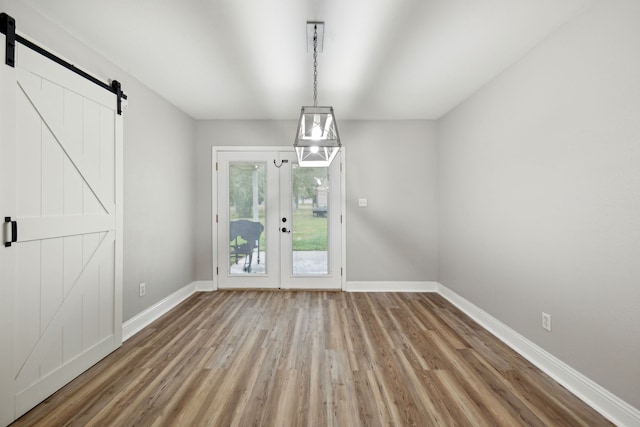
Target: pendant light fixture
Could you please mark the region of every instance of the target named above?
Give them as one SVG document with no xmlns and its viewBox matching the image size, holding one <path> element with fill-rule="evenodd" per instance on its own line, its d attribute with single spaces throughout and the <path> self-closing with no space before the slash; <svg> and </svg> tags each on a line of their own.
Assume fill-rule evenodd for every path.
<svg viewBox="0 0 640 427">
<path fill-rule="evenodd" d="M 329 106 L 317 106 L 317 59 L 318 51 L 322 51 L 324 31 L 324 22 L 315 22 L 307 21 L 307 40 L 308 48 L 313 47 L 313 106 L 302 106 L 294 147 L 297 154 L 299 167 L 328 167 L 339 151 L 341 145 L 333 108 Z"/>
</svg>

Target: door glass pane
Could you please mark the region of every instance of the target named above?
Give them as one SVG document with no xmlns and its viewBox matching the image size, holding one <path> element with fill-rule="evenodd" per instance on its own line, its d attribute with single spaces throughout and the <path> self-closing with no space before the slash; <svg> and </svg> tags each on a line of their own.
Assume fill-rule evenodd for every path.
<svg viewBox="0 0 640 427">
<path fill-rule="evenodd" d="M 264 231 L 265 223 L 265 163 L 256 163 L 238 162 L 229 164 L 229 240 L 230 244 L 229 255 L 229 274 L 265 274 L 266 257 L 265 248 L 265 235 Z"/>
<path fill-rule="evenodd" d="M 329 271 L 328 258 L 328 217 L 329 183 L 328 168 L 312 168 L 306 167 L 302 168 L 297 165 L 292 165 L 292 208 L 293 214 L 292 233 L 292 275 L 327 275 Z"/>
</svg>

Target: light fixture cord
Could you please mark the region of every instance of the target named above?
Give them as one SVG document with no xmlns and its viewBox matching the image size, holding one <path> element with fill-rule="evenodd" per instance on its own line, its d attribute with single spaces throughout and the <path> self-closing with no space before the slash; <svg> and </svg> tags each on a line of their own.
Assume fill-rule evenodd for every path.
<svg viewBox="0 0 640 427">
<path fill-rule="evenodd" d="M 314 72 L 313 76 L 314 78 L 314 96 L 313 94 L 314 102 L 314 107 L 317 107 L 317 52 L 317 40 L 318 36 L 317 29 L 317 25 L 314 25 L 314 36 L 313 40 L 314 44 L 314 64 L 313 62 Z"/>
</svg>

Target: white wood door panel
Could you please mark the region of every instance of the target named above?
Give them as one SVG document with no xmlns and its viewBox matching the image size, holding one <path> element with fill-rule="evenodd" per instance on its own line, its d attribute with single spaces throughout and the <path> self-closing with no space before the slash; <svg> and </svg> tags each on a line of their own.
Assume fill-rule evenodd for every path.
<svg viewBox="0 0 640 427">
<path fill-rule="evenodd" d="M 44 330 L 48 327 L 64 298 L 64 256 L 63 247 L 64 241 L 61 237 L 56 239 L 46 239 L 41 241 L 42 264 L 41 265 L 41 299 L 40 322 L 40 331 Z"/>
<path fill-rule="evenodd" d="M 18 416 L 22 415 L 52 394 L 60 388 L 60 383 L 65 384 L 88 369 L 107 354 L 113 351 L 114 343 L 113 337 L 109 337 L 84 353 L 70 360 L 66 364 L 47 375 L 38 382 L 27 388 L 22 391 L 16 393 L 15 400 L 15 411 Z"/>
<path fill-rule="evenodd" d="M 113 94 L 18 44 L 16 69 L 2 65 L 0 107 L 4 138 L 0 142 L 0 154 L 12 165 L 0 173 L 4 183 L 0 184 L 0 214 L 11 217 L 19 224 L 18 241 L 9 248 L 0 248 L 0 271 L 10 290 L 2 289 L 0 302 L 2 346 L 0 350 L 0 424 L 11 422 L 119 346 L 122 339 L 122 120 L 115 112 L 116 98 Z"/>
<path fill-rule="evenodd" d="M 101 240 L 91 247 L 83 256 L 86 260 L 86 266 L 75 279 L 70 287 L 70 293 L 62 297 L 62 290 L 60 272 L 52 278 L 45 276 L 47 260 L 50 267 L 61 271 L 61 265 L 53 266 L 55 259 L 48 258 L 60 256 L 46 247 L 55 248 L 51 240 L 34 241 L 21 244 L 16 248 L 17 262 L 17 276 L 23 285 L 16 290 L 16 321 L 21 324 L 20 329 L 21 337 L 16 346 L 16 377 L 18 377 L 30 358 L 36 353 L 35 348 L 39 345 L 38 340 L 53 328 L 59 328 L 62 321 L 65 325 L 67 347 L 71 347 L 66 353 L 73 354 L 75 345 L 79 348 L 90 346 L 97 341 L 97 332 L 91 339 L 88 335 L 81 339 L 80 335 L 84 321 L 82 310 L 71 311 L 71 315 L 58 320 L 59 315 L 65 316 L 65 306 L 86 307 L 96 313 L 100 313 L 100 307 L 90 303 L 91 298 L 96 299 L 100 293 L 100 268 L 108 267 L 112 262 L 111 249 L 105 234 Z M 45 300 L 45 294 L 41 289 L 49 289 L 56 294 L 55 299 Z M 105 242 L 106 255 L 98 252 L 101 244 Z M 86 330 L 99 329 L 101 323 L 97 322 L 95 326 L 90 325 Z M 86 311 L 84 316 L 95 316 Z M 113 324 L 108 331 L 113 334 Z M 85 304 L 84 299 L 88 300 L 89 304 Z M 36 300 L 40 304 L 32 304 Z"/>
<path fill-rule="evenodd" d="M 100 149 L 99 156 L 100 160 L 99 169 L 99 174 L 102 190 L 102 195 L 104 202 L 112 206 L 116 204 L 116 182 L 115 178 L 116 174 L 116 160 L 116 153 L 114 149 L 113 144 L 108 142 L 116 140 L 116 131 L 117 123 L 114 127 L 114 111 L 101 105 L 100 110 Z"/>
<path fill-rule="evenodd" d="M 63 122 L 56 122 L 57 109 L 50 100 L 44 101 L 40 83 L 31 77 L 25 81 L 19 80 L 20 88 L 18 95 L 19 108 L 18 112 L 19 120 L 23 118 L 24 122 L 18 125 L 18 147 L 25 142 L 19 153 L 20 159 L 24 161 L 27 167 L 21 174 L 24 179 L 35 178 L 34 172 L 41 164 L 35 161 L 41 157 L 41 147 L 35 147 L 41 139 L 37 134 L 40 129 L 43 133 L 48 130 L 77 171 L 70 171 L 77 178 L 84 182 L 83 192 L 90 190 L 106 212 L 113 212 L 113 195 L 113 179 L 111 174 L 106 174 L 112 181 L 106 186 L 99 176 L 100 166 L 99 152 L 108 150 L 113 152 L 113 146 L 101 148 L 109 138 L 113 139 L 114 122 L 113 117 L 115 113 L 111 110 L 103 111 L 103 117 L 100 121 L 100 111 L 95 103 L 85 100 L 66 90 L 57 95 L 62 97 L 60 104 L 65 110 Z M 31 157 L 22 153 L 40 153 L 38 157 Z M 82 122 L 74 121 L 71 117 L 82 117 Z M 103 165 L 104 169 L 113 169 L 114 165 Z M 23 72 L 19 76 L 33 76 L 32 74 Z M 77 212 L 77 200 L 74 207 L 71 211 Z M 105 123 L 111 115 L 111 123 Z M 28 184 L 35 187 L 36 183 L 28 182 Z M 108 156 L 105 161 L 113 159 Z M 27 99 L 22 99 L 21 94 Z"/>
<path fill-rule="evenodd" d="M 25 364 L 24 374 L 29 376 L 29 371 L 37 371 L 42 360 L 47 358 L 46 349 L 46 344 L 52 336 L 57 336 L 56 331 L 62 330 L 62 366 L 73 360 L 77 355 L 82 354 L 82 295 L 83 287 L 78 280 L 74 285 L 60 307 L 53 321 L 43 333 L 43 339 L 39 342 L 40 346 L 35 348 L 33 355 Z M 23 388 L 18 388 L 17 391 L 22 392 Z M 86 270 L 82 270 L 84 275 Z M 21 377 L 18 375 L 17 380 Z"/>
<path fill-rule="evenodd" d="M 47 335 L 45 339 L 47 341 L 45 345 L 48 349 L 48 357 L 42 360 L 40 366 L 40 378 L 45 378 L 50 374 L 56 372 L 63 363 L 62 355 L 63 353 L 62 347 L 63 343 L 62 335 L 63 335 L 62 329 L 57 336 L 52 333 Z M 26 385 L 22 387 L 17 387 L 17 390 L 21 390 L 26 389 Z M 28 384 L 37 384 L 39 380 L 37 379 Z"/>
<path fill-rule="evenodd" d="M 46 79 L 37 80 L 34 75 L 23 70 L 19 74 L 19 83 L 21 91 L 32 106 L 27 106 L 31 113 L 39 115 L 44 125 L 51 133 L 65 151 L 89 186 L 95 189 L 99 186 L 100 160 L 101 142 L 107 142 L 109 137 L 113 138 L 113 111 L 79 95 L 65 89 L 59 91 L 45 90 L 43 87 L 51 87 L 51 82 L 44 86 Z M 82 117 L 83 121 L 71 120 L 72 117 Z M 104 122 L 105 112 L 107 117 L 111 123 Z M 22 77 L 30 77 L 23 81 Z M 108 197 L 98 197 L 103 200 Z M 52 99 L 59 96 L 58 100 Z M 60 111 L 65 111 L 61 116 Z"/>
<path fill-rule="evenodd" d="M 46 128 L 42 128 L 42 135 L 42 201 L 41 211 L 43 217 L 56 216 L 64 216 L 64 154 L 58 145 L 53 136 Z"/>
<path fill-rule="evenodd" d="M 16 323 L 20 324 L 21 339 L 17 340 L 15 374 L 17 391 L 22 392 L 47 375 L 42 372 L 42 365 L 51 365 L 50 351 L 53 343 L 57 343 L 53 347 L 62 349 L 61 364 L 69 363 L 83 353 L 97 346 L 106 339 L 114 339 L 114 324 L 102 325 L 100 319 L 111 320 L 111 316 L 101 316 L 101 311 L 105 309 L 112 312 L 112 307 L 105 307 L 100 304 L 100 295 L 103 294 L 100 270 L 112 268 L 113 262 L 113 245 L 114 231 L 104 234 L 92 253 L 87 253 L 86 265 L 68 293 L 56 309 L 51 321 L 40 331 L 40 308 L 31 303 L 40 299 L 40 282 L 41 268 L 32 260 L 39 255 L 41 242 L 30 242 L 19 246 L 27 249 L 18 251 L 18 261 L 28 263 L 30 273 L 23 273 L 21 277 L 28 286 L 17 290 L 17 302 L 24 313 L 16 312 Z"/>
<path fill-rule="evenodd" d="M 82 98 L 87 98 L 104 106 L 115 111 L 114 94 L 77 75 L 73 75 L 68 70 L 52 61 L 46 60 L 39 54 L 25 47 L 20 44 L 16 44 L 16 71 L 21 73 L 25 71 L 40 77 L 44 77 L 46 80 L 64 88 L 68 92 L 77 94 Z M 22 84 L 23 77 L 20 78 Z"/>
<path fill-rule="evenodd" d="M 49 115 L 54 119 L 52 121 L 56 123 L 63 123 L 64 119 L 64 105 L 62 101 L 64 91 L 63 87 L 48 80 L 40 78 L 34 74 L 30 73 L 34 79 L 39 79 L 40 82 L 41 98 L 43 104 L 42 109 L 49 112 Z M 23 76 L 20 80 L 24 80 Z"/>
<path fill-rule="evenodd" d="M 82 249 L 83 251 L 82 244 L 83 240 L 81 235 L 65 236 L 63 242 L 63 248 L 64 254 L 63 258 L 64 282 L 64 296 L 66 297 L 82 272 L 83 266 Z"/>
<path fill-rule="evenodd" d="M 92 183 L 99 180 L 99 173 L 100 161 L 99 157 L 100 149 L 100 112 L 98 104 L 84 98 L 83 103 L 83 118 L 82 127 L 83 133 L 82 137 L 83 145 L 83 159 L 88 169 L 85 173 Z M 87 141 L 90 143 L 83 143 Z"/>
<path fill-rule="evenodd" d="M 82 307 L 82 316 L 81 323 L 82 327 L 81 346 L 83 351 L 97 344 L 100 340 L 100 265 L 92 268 L 87 268 L 87 277 L 83 284 L 81 307 Z"/>
<path fill-rule="evenodd" d="M 121 334 L 121 328 L 117 327 L 115 322 L 116 312 L 119 307 L 116 303 L 113 283 L 116 283 L 115 269 L 111 266 L 117 266 L 116 251 L 116 240 L 112 239 L 107 239 L 103 244 L 104 256 L 107 262 L 99 270 L 100 279 L 99 296 L 100 305 L 99 314 L 99 323 L 100 327 L 99 331 L 100 341 L 114 335 L 117 337 Z M 110 309 L 105 309 L 103 307 L 116 308 L 116 310 Z"/>
<path fill-rule="evenodd" d="M 41 121 L 27 98 L 18 95 L 16 101 L 17 119 L 16 142 L 16 162 L 18 166 L 16 174 L 16 187 L 20 189 L 16 196 L 16 215 L 22 217 L 41 217 L 41 211 L 41 164 Z"/>
<path fill-rule="evenodd" d="M 75 167 L 69 158 L 65 154 L 63 162 L 63 181 L 64 190 L 63 211 L 66 216 L 83 214 L 83 180 Z"/>
<path fill-rule="evenodd" d="M 100 244 L 103 237 L 97 233 L 92 233 L 88 234 L 82 234 L 83 240 L 83 250 L 82 254 L 83 264 L 83 269 L 86 268 L 95 252 L 98 248 Z"/>
<path fill-rule="evenodd" d="M 15 269 L 16 273 L 16 282 L 21 284 L 15 290 L 15 319 L 17 328 L 14 364 L 14 375 L 16 375 L 36 344 L 40 336 L 40 304 L 33 304 L 40 301 L 40 241 L 33 241 L 18 245 L 15 245 L 16 263 Z"/>
<path fill-rule="evenodd" d="M 66 121 L 59 122 L 52 121 L 52 123 L 59 123 L 59 128 L 51 131 L 57 133 L 61 139 L 65 141 L 65 149 L 72 158 L 80 159 L 82 154 L 82 136 L 83 130 L 80 123 L 73 121 Z M 64 101 L 60 107 L 63 112 L 63 117 L 75 117 L 82 114 L 83 110 L 83 105 L 82 97 L 75 93 L 70 91 L 66 91 Z M 47 117 L 51 117 L 51 111 L 46 110 Z"/>
</svg>

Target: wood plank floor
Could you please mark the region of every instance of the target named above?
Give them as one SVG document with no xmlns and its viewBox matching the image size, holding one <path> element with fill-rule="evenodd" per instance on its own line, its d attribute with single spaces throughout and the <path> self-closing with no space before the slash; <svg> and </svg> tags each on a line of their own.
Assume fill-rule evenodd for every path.
<svg viewBox="0 0 640 427">
<path fill-rule="evenodd" d="M 588 426 L 611 425 L 604 418 L 492 336 L 437 294 L 393 293 L 219 291 L 196 294 L 132 338 L 119 349 L 17 421 L 14 425 L 183 426 L 363 426 L 430 426 Z"/>
</svg>

